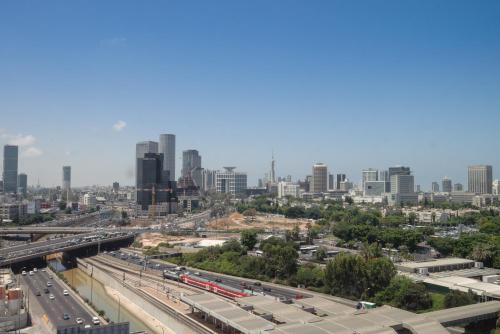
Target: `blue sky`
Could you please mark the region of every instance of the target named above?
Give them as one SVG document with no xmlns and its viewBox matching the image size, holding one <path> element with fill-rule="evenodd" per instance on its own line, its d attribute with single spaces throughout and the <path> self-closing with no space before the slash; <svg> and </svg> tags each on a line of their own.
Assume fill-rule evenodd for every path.
<svg viewBox="0 0 500 334">
<path fill-rule="evenodd" d="M 74 185 L 108 184 L 116 180 L 124 184 L 133 184 L 134 143 L 141 140 L 157 140 L 159 133 L 176 133 L 178 157 L 184 149 L 198 149 L 202 155 L 204 167 L 211 168 L 233 165 L 248 172 L 252 184 L 268 170 L 271 153 L 274 148 L 279 176 L 290 174 L 297 178 L 309 173 L 314 162 L 325 162 L 334 173 L 345 172 L 354 181 L 359 181 L 361 168 L 381 168 L 398 164 L 411 165 L 418 183 L 428 189 L 432 181 L 448 176 L 454 181 L 465 182 L 467 164 L 493 164 L 495 177 L 500 169 L 500 1 L 175 1 L 0 1 L 0 143 L 13 142 L 21 144 L 20 170 L 29 173 L 29 183 L 60 184 L 62 164 L 72 164 Z M 119 121 L 126 123 L 119 131 L 112 126 Z"/>
</svg>

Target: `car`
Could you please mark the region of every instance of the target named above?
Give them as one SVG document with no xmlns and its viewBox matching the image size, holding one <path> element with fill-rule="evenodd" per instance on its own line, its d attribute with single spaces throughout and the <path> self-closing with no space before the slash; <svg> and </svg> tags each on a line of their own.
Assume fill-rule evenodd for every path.
<svg viewBox="0 0 500 334">
<path fill-rule="evenodd" d="M 63 319 L 65 320 L 69 320 L 70 318 L 70 316 L 66 313 L 63 314 Z"/>
<path fill-rule="evenodd" d="M 52 283 L 51 282 L 47 282 L 47 287 L 51 287 L 52 285 Z"/>
<path fill-rule="evenodd" d="M 199 276 L 201 276 L 201 273 L 197 271 L 197 272 L 194 273 L 194 275 Z"/>
<path fill-rule="evenodd" d="M 49 297 L 50 300 L 54 300 L 55 298 L 53 294 L 50 294 Z"/>
<path fill-rule="evenodd" d="M 263 287 L 262 290 L 268 292 L 272 291 L 271 290 L 271 288 L 267 287 Z"/>
<path fill-rule="evenodd" d="M 26 274 L 26 271 L 22 271 L 21 275 L 22 274 L 24 276 L 26 276 L 27 272 Z"/>
<path fill-rule="evenodd" d="M 261 282 L 256 281 L 256 282 L 253 283 L 255 287 L 256 286 L 261 286 L 262 285 Z"/>
<path fill-rule="evenodd" d="M 83 324 L 83 319 L 81 318 L 76 318 L 76 323 L 79 324 Z"/>
<path fill-rule="evenodd" d="M 53 279 L 53 276 L 51 275 L 49 275 L 49 279 Z"/>
<path fill-rule="evenodd" d="M 92 323 L 95 325 L 100 325 L 100 321 L 98 317 L 94 316 L 93 318 L 92 316 Z"/>
<path fill-rule="evenodd" d="M 39 270 L 36 268 L 37 267 L 33 268 L 33 272 L 35 272 L 35 273 Z"/>
<path fill-rule="evenodd" d="M 83 327 L 86 329 L 92 328 L 91 327 L 91 325 L 87 324 Z"/>
<path fill-rule="evenodd" d="M 45 272 L 46 272 L 46 269 L 44 268 L 40 271 Z"/>
<path fill-rule="evenodd" d="M 33 271 L 29 271 L 29 276 L 33 276 L 34 274 L 34 272 Z"/>
<path fill-rule="evenodd" d="M 47 288 L 45 288 L 44 291 L 45 294 L 48 294 L 49 293 L 49 289 Z"/>
<path fill-rule="evenodd" d="M 217 277 L 216 279 L 215 277 L 215 282 L 220 282 L 218 283 L 222 282 L 222 279 Z"/>
<path fill-rule="evenodd" d="M 68 296 L 69 294 L 68 290 L 63 290 L 63 294 L 64 296 Z"/>
<path fill-rule="evenodd" d="M 41 296 L 41 292 L 40 291 L 36 291 L 35 295 L 37 296 Z"/>
</svg>

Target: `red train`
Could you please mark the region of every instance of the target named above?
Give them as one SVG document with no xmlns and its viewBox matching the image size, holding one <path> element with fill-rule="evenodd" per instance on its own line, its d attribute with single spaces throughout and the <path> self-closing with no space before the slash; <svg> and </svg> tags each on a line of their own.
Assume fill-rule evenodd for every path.
<svg viewBox="0 0 500 334">
<path fill-rule="evenodd" d="M 227 286 L 224 286 L 215 282 L 209 281 L 199 277 L 195 277 L 185 274 L 179 275 L 179 280 L 187 284 L 221 295 L 232 299 L 242 297 L 246 297 L 251 295 L 247 293 Z"/>
</svg>

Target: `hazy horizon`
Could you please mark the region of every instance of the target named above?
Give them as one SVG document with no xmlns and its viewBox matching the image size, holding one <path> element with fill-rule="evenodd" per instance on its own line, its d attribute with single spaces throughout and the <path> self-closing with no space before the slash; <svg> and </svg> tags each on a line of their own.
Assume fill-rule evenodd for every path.
<svg viewBox="0 0 500 334">
<path fill-rule="evenodd" d="M 56 1 L 45 3 L 30 1 L 13 1 L 0 3 L 0 145 L 14 143 L 20 146 L 19 172 L 28 173 L 28 184 L 61 185 L 63 165 L 72 165 L 72 183 L 75 187 L 94 184 L 109 185 L 114 181 L 133 186 L 135 145 L 138 141 L 158 139 L 160 133 L 176 133 L 177 169 L 179 173 L 183 149 L 197 149 L 202 156 L 203 168 L 218 169 L 230 165 L 248 173 L 250 187 L 269 170 L 272 152 L 275 156 L 278 176 L 292 175 L 295 180 L 309 174 L 314 163 L 325 162 L 332 173 L 344 173 L 357 184 L 364 168 L 384 169 L 396 165 L 411 166 L 416 182 L 426 189 L 446 176 L 467 186 L 467 165 L 488 164 L 493 166 L 494 179 L 499 178 L 500 70 L 500 1 L 442 1 L 438 2 L 400 1 L 235 2 L 229 1 L 206 2 Z"/>
</svg>

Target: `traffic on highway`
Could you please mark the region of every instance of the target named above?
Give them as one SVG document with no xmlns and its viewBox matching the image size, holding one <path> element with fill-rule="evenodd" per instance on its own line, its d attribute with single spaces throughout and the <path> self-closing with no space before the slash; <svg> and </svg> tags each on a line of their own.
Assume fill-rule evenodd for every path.
<svg viewBox="0 0 500 334">
<path fill-rule="evenodd" d="M 31 296 L 35 296 L 37 301 L 43 309 L 52 324 L 56 327 L 66 325 L 73 325 L 78 324 L 85 328 L 100 325 L 100 320 L 90 314 L 88 310 L 82 306 L 75 296 L 74 292 L 63 287 L 48 269 L 44 268 L 39 269 L 33 268 L 30 270 L 23 270 L 21 274 L 21 281 L 24 286 L 28 287 Z"/>
</svg>

